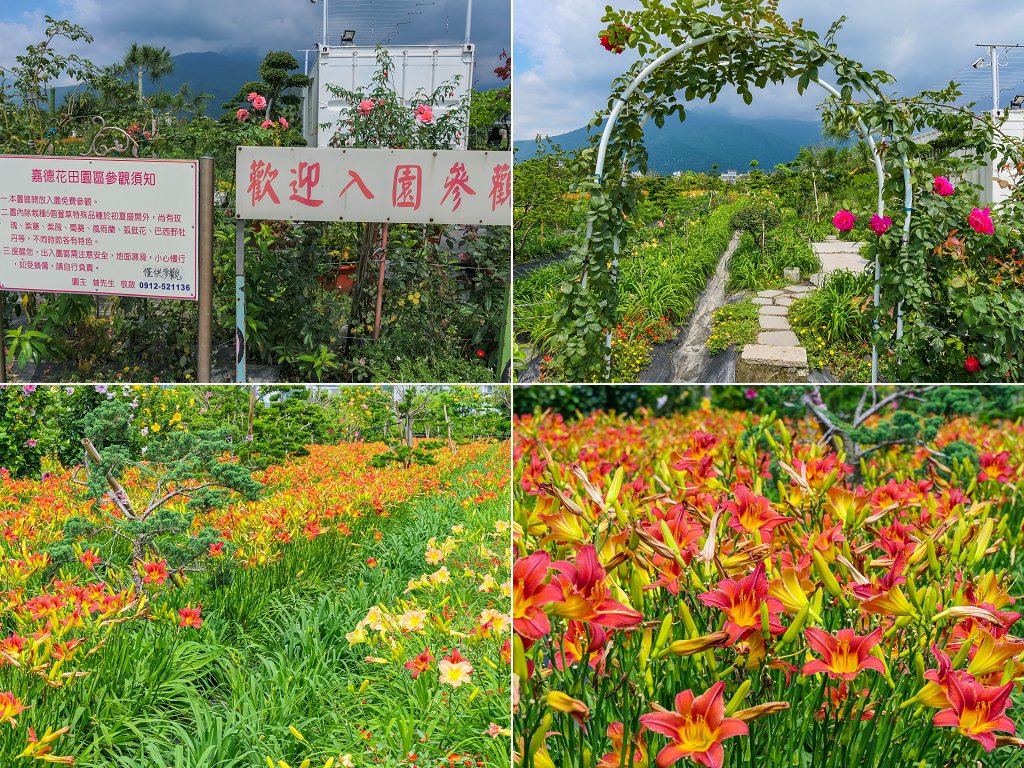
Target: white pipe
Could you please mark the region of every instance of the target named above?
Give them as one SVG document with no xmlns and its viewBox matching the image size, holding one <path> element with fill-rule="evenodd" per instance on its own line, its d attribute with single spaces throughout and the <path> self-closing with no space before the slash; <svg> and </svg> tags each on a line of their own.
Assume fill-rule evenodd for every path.
<svg viewBox="0 0 1024 768">
<path fill-rule="evenodd" d="M 467 0 L 467 6 L 465 30 L 465 43 L 469 45 L 471 36 L 471 23 L 473 0 Z"/>
</svg>

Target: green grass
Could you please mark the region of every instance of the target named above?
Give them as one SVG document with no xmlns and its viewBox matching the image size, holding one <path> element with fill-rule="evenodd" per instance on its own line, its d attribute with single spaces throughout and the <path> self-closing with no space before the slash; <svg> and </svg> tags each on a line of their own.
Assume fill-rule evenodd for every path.
<svg viewBox="0 0 1024 768">
<path fill-rule="evenodd" d="M 706 346 L 710 355 L 717 355 L 733 345 L 739 346 L 754 343 L 760 330 L 758 306 L 749 299 L 735 304 L 728 304 L 716 310 L 713 314 L 711 331 Z"/>
<path fill-rule="evenodd" d="M 457 522 L 476 535 L 508 517 L 507 487 L 491 499 L 462 505 L 481 493 L 480 471 L 507 472 L 507 451 L 497 446 L 483 459 L 451 476 L 436 494 L 399 505 L 388 517 L 366 517 L 353 524 L 353 535 L 343 537 L 333 532 L 286 546 L 279 560 L 267 566 L 228 572 L 219 576 L 200 575 L 149 608 L 158 621 L 124 624 L 83 667 L 89 674 L 63 689 L 43 689 L 37 677 L 8 666 L 0 667 L 0 690 L 11 691 L 30 707 L 19 718 L 19 725 L 32 725 L 41 737 L 46 728 L 72 727 L 55 745 L 55 755 L 74 755 L 79 768 L 197 768 L 266 765 L 267 756 L 296 766 L 307 757 L 319 768 L 329 756 L 352 754 L 356 766 L 373 765 L 379 755 L 387 765 L 397 765 L 411 737 L 417 749 L 435 760 L 451 752 L 468 753 L 492 766 L 508 766 L 508 740 L 484 734 L 490 722 L 509 727 L 507 668 L 489 669 L 485 644 L 451 638 L 475 666 L 474 681 L 493 689 L 467 705 L 468 687 L 441 690 L 436 671 L 422 677 L 426 709 L 411 704 L 409 673 L 398 663 L 373 667 L 371 683 L 360 692 L 361 681 L 368 679 L 365 646 L 350 646 L 346 638 L 371 605 L 416 599 L 404 593 L 408 581 L 434 569 L 422 560 L 427 539 L 446 536 Z M 458 589 L 454 582 L 445 594 L 454 610 L 475 616 L 487 603 L 508 612 L 500 595 Z M 0 765 L 15 765 L 24 730 L 0 729 Z M 179 607 L 203 603 L 202 629 L 182 631 L 170 617 Z M 383 532 L 379 541 L 370 534 L 373 529 Z M 426 733 L 434 741 L 417 742 Z"/>
<path fill-rule="evenodd" d="M 844 381 L 861 382 L 870 380 L 871 329 L 869 305 L 872 287 L 871 277 L 842 270 L 831 274 L 822 286 L 791 306 L 789 314 L 792 327 L 801 343 L 807 350 L 809 366 L 814 369 L 827 369 Z"/>
<path fill-rule="evenodd" d="M 748 232 L 744 232 L 740 245 L 731 257 L 729 267 L 730 274 L 728 288 L 734 291 L 744 290 L 755 291 L 781 288 L 787 284 L 782 271 L 788 267 L 799 267 L 804 277 L 821 269 L 821 262 L 815 254 L 806 235 L 801 229 L 803 225 L 796 217 L 787 217 L 775 228 L 764 233 L 764 240 Z"/>
</svg>

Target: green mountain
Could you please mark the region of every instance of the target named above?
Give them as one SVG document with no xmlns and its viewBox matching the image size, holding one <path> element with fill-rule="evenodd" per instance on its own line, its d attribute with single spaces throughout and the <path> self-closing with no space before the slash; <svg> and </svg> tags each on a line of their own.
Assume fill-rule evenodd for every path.
<svg viewBox="0 0 1024 768">
<path fill-rule="evenodd" d="M 819 122 L 772 119 L 740 119 L 708 111 L 688 111 L 685 121 L 681 123 L 673 116 L 660 130 L 651 122 L 645 128 L 645 141 L 649 156 L 649 169 L 665 176 L 677 171 L 712 172 L 712 166 L 717 164 L 719 173 L 731 168 L 742 173 L 749 169 L 751 161 L 755 160 L 766 172 L 778 164 L 792 161 L 802 146 L 833 143 L 823 139 Z M 589 145 L 588 129 L 583 128 L 550 138 L 567 151 Z M 536 143 L 532 141 L 515 141 L 516 161 L 522 161 L 536 155 Z M 599 135 L 601 128 L 592 128 L 592 132 Z"/>
<path fill-rule="evenodd" d="M 217 119 L 223 111 L 221 104 L 234 97 L 243 83 L 259 80 L 258 68 L 263 56 L 255 51 L 230 51 L 225 53 L 211 52 L 180 54 L 172 57 L 174 68 L 171 73 L 154 84 L 144 77 L 143 86 L 144 93 L 149 94 L 159 89 L 175 93 L 183 83 L 188 82 L 193 93 L 207 93 L 213 96 L 207 103 L 205 114 Z M 57 103 L 61 103 L 68 93 L 82 90 L 82 85 L 57 87 L 56 92 Z M 134 78 L 129 76 L 128 80 L 134 83 Z"/>
</svg>

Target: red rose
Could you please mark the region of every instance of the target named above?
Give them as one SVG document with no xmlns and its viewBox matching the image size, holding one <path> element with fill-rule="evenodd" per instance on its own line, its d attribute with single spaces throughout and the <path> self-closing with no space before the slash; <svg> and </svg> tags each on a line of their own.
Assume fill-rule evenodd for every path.
<svg viewBox="0 0 1024 768">
<path fill-rule="evenodd" d="M 981 367 L 980 361 L 976 357 L 972 356 L 968 356 L 965 361 L 964 364 L 965 369 L 970 372 L 973 373 L 980 371 Z"/>
</svg>

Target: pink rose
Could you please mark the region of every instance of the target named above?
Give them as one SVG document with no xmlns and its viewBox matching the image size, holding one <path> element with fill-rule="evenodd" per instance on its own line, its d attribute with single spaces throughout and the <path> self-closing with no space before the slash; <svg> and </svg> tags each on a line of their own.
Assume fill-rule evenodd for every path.
<svg viewBox="0 0 1024 768">
<path fill-rule="evenodd" d="M 415 117 L 422 122 L 427 123 L 433 119 L 432 108 L 426 105 L 421 105 L 415 109 Z"/>
<path fill-rule="evenodd" d="M 249 110 L 242 108 L 237 111 L 236 115 L 239 122 L 243 122 L 248 120 L 250 116 Z"/>
<path fill-rule="evenodd" d="M 274 126 L 275 124 L 272 120 L 268 119 L 267 119 L 260 125 L 264 129 L 268 129 Z"/>
<path fill-rule="evenodd" d="M 982 210 L 974 208 L 968 218 L 968 222 L 975 231 L 981 234 L 994 234 L 994 226 L 990 214 L 990 209 L 986 208 Z"/>
<path fill-rule="evenodd" d="M 253 107 L 258 110 L 262 110 L 266 108 L 267 103 L 265 98 L 257 94 L 251 101 Z"/>
<path fill-rule="evenodd" d="M 850 211 L 844 210 L 840 210 L 833 218 L 833 223 L 837 230 L 842 232 L 849 231 L 853 229 L 856 218 Z"/>
<path fill-rule="evenodd" d="M 358 111 L 360 114 L 365 116 L 370 114 L 375 105 L 373 101 L 369 99 L 361 101 L 358 107 Z"/>
<path fill-rule="evenodd" d="M 280 119 L 279 117 L 279 122 L 282 127 L 284 130 L 288 130 L 289 126 L 288 122 L 285 118 L 281 117 Z"/>
<path fill-rule="evenodd" d="M 892 227 L 892 220 L 888 217 L 882 217 L 876 214 L 871 219 L 869 223 L 870 229 L 880 236 L 882 235 Z"/>
<path fill-rule="evenodd" d="M 955 190 L 953 186 L 946 177 L 937 176 L 934 180 L 933 187 L 936 194 L 944 197 L 953 195 Z"/>
<path fill-rule="evenodd" d="M 247 100 L 251 101 L 260 96 L 257 92 L 251 92 L 246 96 Z"/>
</svg>

